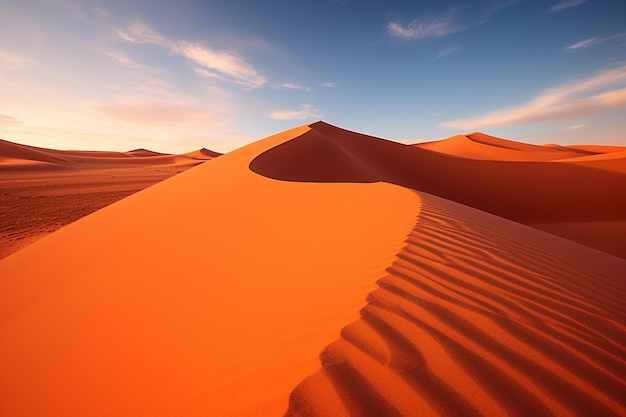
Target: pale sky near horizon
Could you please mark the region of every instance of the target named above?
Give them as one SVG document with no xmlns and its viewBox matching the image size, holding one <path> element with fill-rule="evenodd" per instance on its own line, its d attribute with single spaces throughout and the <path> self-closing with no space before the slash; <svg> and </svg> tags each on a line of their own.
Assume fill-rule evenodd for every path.
<svg viewBox="0 0 626 417">
<path fill-rule="evenodd" d="M 127 150 L 143 147 L 163 152 L 186 152 L 204 147 L 225 153 L 274 133 L 320 119 L 344 128 L 406 143 L 442 139 L 455 134 L 478 131 L 513 140 L 535 143 L 626 145 L 626 0 L 488 0 L 458 1 L 266 0 L 0 0 L 0 139 L 54 149 Z"/>
</svg>

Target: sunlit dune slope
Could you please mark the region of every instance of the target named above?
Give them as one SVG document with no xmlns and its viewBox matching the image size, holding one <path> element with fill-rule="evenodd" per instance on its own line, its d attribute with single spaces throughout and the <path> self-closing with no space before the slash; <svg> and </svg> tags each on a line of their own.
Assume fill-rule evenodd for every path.
<svg viewBox="0 0 626 417">
<path fill-rule="evenodd" d="M 322 348 L 336 338 L 342 325 L 356 319 L 364 297 L 398 253 L 420 207 L 415 192 L 387 183 L 293 183 L 266 178 L 249 170 L 247 165 L 259 154 L 310 130 L 304 126 L 258 142 L 191 169 L 84 218 L 0 261 L 0 415 L 143 416 L 183 416 L 280 415 L 286 411 L 290 390 L 319 366 L 317 357 Z"/>
</svg>

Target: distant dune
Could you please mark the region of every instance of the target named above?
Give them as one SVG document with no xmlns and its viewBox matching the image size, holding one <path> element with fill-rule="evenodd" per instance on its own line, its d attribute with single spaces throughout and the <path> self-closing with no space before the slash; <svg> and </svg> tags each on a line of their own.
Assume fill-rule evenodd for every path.
<svg viewBox="0 0 626 417">
<path fill-rule="evenodd" d="M 188 170 L 105 207 L 0 260 L 0 415 L 150 416 L 626 416 L 626 281 L 625 207 L 626 174 L 619 168 L 622 148 L 529 145 L 475 133 L 426 144 L 404 145 L 315 122 L 271 136 Z M 73 171 L 88 154 L 59 154 L 18 147 L 9 158 L 58 165 Z M 170 158 L 139 150 L 94 158 Z M 210 151 L 202 150 L 179 157 L 212 156 Z"/>
<path fill-rule="evenodd" d="M 34 147 L 15 143 L 0 139 L 0 172 L 28 170 L 79 169 L 91 169 L 122 165 L 183 165 L 193 166 L 205 160 L 213 158 L 221 154 L 204 149 L 180 155 L 165 154 L 144 149 L 138 149 L 127 152 L 75 151 L 64 151 Z"/>
<path fill-rule="evenodd" d="M 78 219 L 140 190 L 220 155 L 205 149 L 182 155 L 170 155 L 142 149 L 124 152 L 66 151 L 38 148 L 0 140 L 0 259 Z"/>
<path fill-rule="evenodd" d="M 476 132 L 468 135 L 457 135 L 444 140 L 417 144 L 413 146 L 450 155 L 474 159 L 505 161 L 551 161 L 561 159 L 572 158 L 589 155 L 591 153 L 580 149 L 552 146 L 540 146 L 511 141 Z"/>
</svg>

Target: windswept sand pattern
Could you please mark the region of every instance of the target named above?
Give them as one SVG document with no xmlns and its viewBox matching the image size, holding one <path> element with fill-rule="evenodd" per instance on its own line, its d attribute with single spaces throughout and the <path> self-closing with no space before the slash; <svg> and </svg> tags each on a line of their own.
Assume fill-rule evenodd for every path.
<svg viewBox="0 0 626 417">
<path fill-rule="evenodd" d="M 369 294 L 360 319 L 343 328 L 339 339 L 328 346 L 321 354 L 322 369 L 302 382 L 291 394 L 288 416 L 626 416 L 626 312 L 624 307 L 626 264 L 623 260 L 431 195 L 420 193 L 423 203 L 417 222 L 395 262 L 378 282 L 379 288 Z"/>
</svg>

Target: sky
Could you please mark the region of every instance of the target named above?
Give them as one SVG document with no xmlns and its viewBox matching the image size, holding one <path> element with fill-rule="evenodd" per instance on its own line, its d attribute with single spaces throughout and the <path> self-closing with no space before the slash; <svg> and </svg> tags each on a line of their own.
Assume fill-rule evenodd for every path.
<svg viewBox="0 0 626 417">
<path fill-rule="evenodd" d="M 424 142 L 477 131 L 508 139 L 534 143 L 626 145 L 626 1 L 622 0 L 399 0 L 377 1 L 351 0 L 0 0 L 0 139 L 53 149 L 124 150 L 143 148 L 181 154 L 204 147 L 225 153 L 270 135 L 320 119 L 346 129 L 406 143 Z"/>
</svg>

